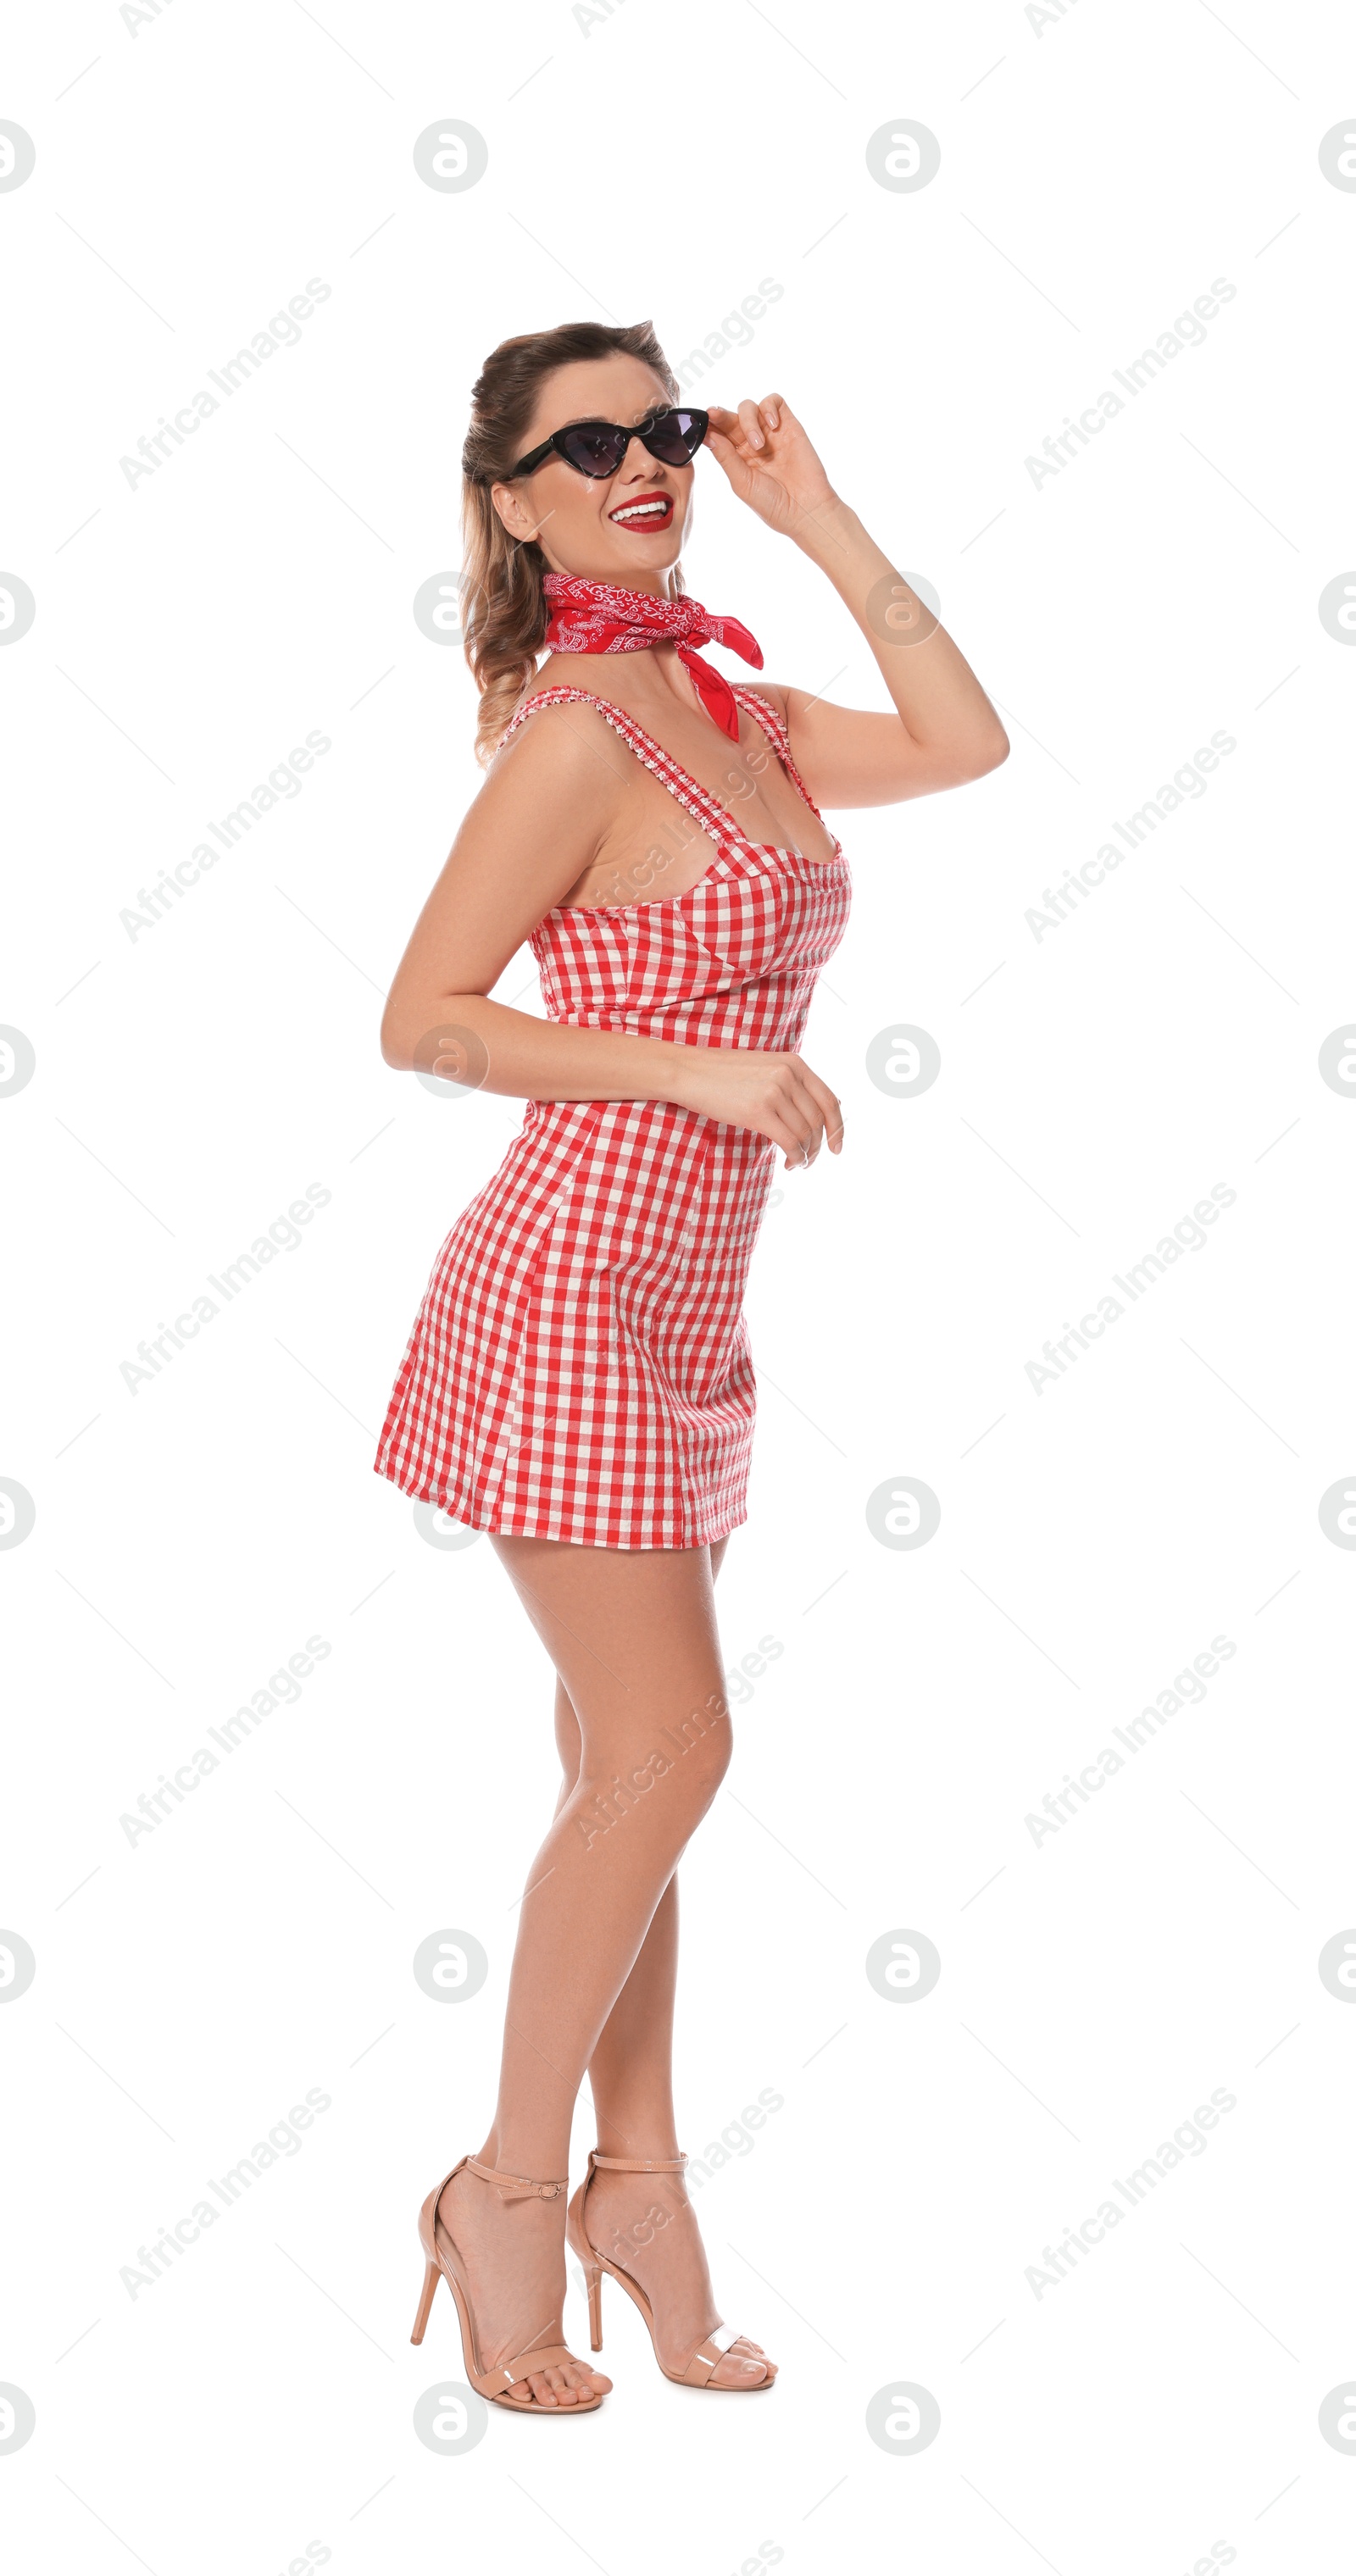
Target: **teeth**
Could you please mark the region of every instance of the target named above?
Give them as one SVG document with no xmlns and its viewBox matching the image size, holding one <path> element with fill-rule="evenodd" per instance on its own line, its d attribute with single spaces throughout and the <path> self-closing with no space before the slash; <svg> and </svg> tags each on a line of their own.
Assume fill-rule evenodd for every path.
<svg viewBox="0 0 1356 2576">
<path fill-rule="evenodd" d="M 635 519 L 660 515 L 667 511 L 669 505 L 666 498 L 658 501 L 639 505 L 631 505 L 609 514 L 615 523 L 625 524 Z"/>
</svg>

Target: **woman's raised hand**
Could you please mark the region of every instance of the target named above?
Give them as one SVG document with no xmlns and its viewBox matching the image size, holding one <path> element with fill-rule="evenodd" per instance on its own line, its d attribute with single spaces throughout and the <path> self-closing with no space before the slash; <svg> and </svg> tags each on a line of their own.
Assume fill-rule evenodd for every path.
<svg viewBox="0 0 1356 2576">
<path fill-rule="evenodd" d="M 712 407 L 707 444 L 735 493 L 777 532 L 794 536 L 801 521 L 837 498 L 805 430 L 779 393 L 768 394 L 759 404 L 745 399 L 736 412 Z"/>
<path fill-rule="evenodd" d="M 798 1054 L 713 1046 L 684 1047 L 680 1086 L 672 1095 L 682 1106 L 722 1123 L 745 1128 L 768 1137 L 783 1151 L 785 1169 L 803 1168 L 814 1162 L 823 1143 L 836 1155 L 843 1146 L 843 1115 L 838 1099 Z"/>
</svg>

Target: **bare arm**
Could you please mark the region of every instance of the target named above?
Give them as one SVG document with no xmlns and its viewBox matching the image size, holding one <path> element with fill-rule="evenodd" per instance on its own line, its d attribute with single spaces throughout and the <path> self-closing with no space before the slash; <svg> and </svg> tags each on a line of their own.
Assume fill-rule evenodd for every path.
<svg viewBox="0 0 1356 2576">
<path fill-rule="evenodd" d="M 614 756 L 604 722 L 589 709 L 566 705 L 536 714 L 503 751 L 461 826 L 441 875 L 425 903 L 391 986 L 381 1029 L 382 1054 L 398 1070 L 451 1066 L 457 1050 L 446 1041 L 454 1030 L 469 1041 L 465 1080 L 493 1092 L 542 1099 L 667 1099 L 685 1049 L 644 1038 L 573 1028 L 516 1010 L 487 998 L 514 954 L 595 857 L 615 798 Z"/>
<path fill-rule="evenodd" d="M 381 1029 L 382 1056 L 395 1069 L 432 1071 L 494 1093 L 546 1101 L 666 1101 L 765 1134 L 781 1146 L 789 1165 L 812 1161 L 827 1130 L 832 1151 L 841 1145 L 841 1109 L 834 1096 L 796 1055 L 689 1045 L 543 1020 L 488 998 L 512 956 L 596 856 L 616 802 L 616 760 L 624 757 L 601 716 L 580 706 L 560 706 L 535 714 L 500 755 L 460 829 L 446 864 L 421 913 L 390 989 Z"/>
<path fill-rule="evenodd" d="M 832 809 L 886 804 L 966 783 L 997 766 L 1010 750 L 1005 728 L 959 648 L 871 537 L 854 511 L 833 489 L 804 429 L 779 394 L 731 412 L 713 409 L 709 447 L 737 494 L 778 532 L 787 535 L 831 581 L 869 643 L 897 711 L 893 715 L 841 708 L 798 688 L 780 691 L 794 756 L 815 801 Z"/>
</svg>

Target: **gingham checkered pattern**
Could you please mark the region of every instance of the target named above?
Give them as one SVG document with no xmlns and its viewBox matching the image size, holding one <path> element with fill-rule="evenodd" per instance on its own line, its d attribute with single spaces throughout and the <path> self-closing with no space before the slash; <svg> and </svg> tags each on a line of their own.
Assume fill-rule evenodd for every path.
<svg viewBox="0 0 1356 2576">
<path fill-rule="evenodd" d="M 665 1102 L 528 1102 L 523 1127 L 498 1170 L 457 1220 L 437 1259 L 394 1386 L 374 1470 L 473 1528 L 626 1549 L 693 1547 L 723 1536 L 744 1520 L 756 1390 L 741 1297 L 778 1154 L 770 1139 Z M 831 862 L 743 840 L 732 817 L 620 708 L 586 692 L 558 687 L 527 701 L 508 731 L 543 705 L 591 704 L 711 836 L 718 853 L 700 881 L 680 896 L 622 906 L 553 908 L 531 935 L 548 1016 L 558 1021 L 703 1046 L 798 1050 L 817 974 L 844 935 L 851 877 L 837 841 Z M 738 701 L 764 731 L 811 810 L 780 720 L 768 702 L 741 688 Z"/>
</svg>

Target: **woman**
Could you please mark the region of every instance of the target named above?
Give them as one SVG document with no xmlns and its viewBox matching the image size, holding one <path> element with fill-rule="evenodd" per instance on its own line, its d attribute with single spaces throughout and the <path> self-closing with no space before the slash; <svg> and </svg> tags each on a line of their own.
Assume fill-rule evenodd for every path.
<svg viewBox="0 0 1356 2576">
<path fill-rule="evenodd" d="M 797 1051 L 816 975 L 843 935 L 848 867 L 817 809 L 890 803 L 978 778 L 1007 755 L 1005 730 L 964 659 L 831 486 L 803 428 L 779 395 L 708 414 L 685 405 L 651 327 L 583 324 L 511 340 L 494 352 L 477 383 L 464 457 L 466 654 L 482 693 L 477 751 L 491 766 L 400 962 L 381 1027 L 385 1060 L 526 1100 L 525 1123 L 499 1170 L 459 1219 L 439 1256 L 390 1402 L 376 1470 L 491 1539 L 558 1673 L 554 1725 L 564 1776 L 554 1822 L 530 1870 L 511 1978 L 497 2109 L 486 2141 L 432 2192 L 419 2220 L 427 2265 L 415 2342 L 442 2272 L 456 2297 L 471 2384 L 518 2412 L 591 2412 L 611 2384 L 562 2345 L 566 2169 L 574 2099 L 588 2070 L 600 2142 L 568 2213 L 568 2236 L 584 2267 L 595 2352 L 604 2270 L 635 2299 L 667 2376 L 713 2390 L 767 2389 L 776 2369 L 758 2344 L 719 2325 L 697 2223 L 683 2187 L 669 2068 L 678 1935 L 676 1863 L 726 1770 L 731 1742 L 711 1589 L 731 1530 L 744 1520 L 755 1385 L 741 1312 L 742 1286 L 779 1151 L 789 1172 L 843 1146 L 840 1102 Z M 828 578 L 875 652 L 895 713 L 847 711 L 793 686 L 734 689 L 692 647 L 713 636 L 762 666 L 748 630 L 689 601 L 678 571 L 703 441 L 739 498 Z M 487 998 L 525 940 L 541 968 L 545 1020 Z"/>
</svg>

